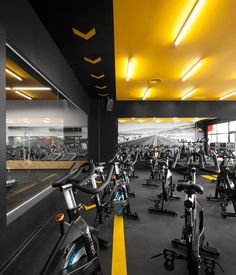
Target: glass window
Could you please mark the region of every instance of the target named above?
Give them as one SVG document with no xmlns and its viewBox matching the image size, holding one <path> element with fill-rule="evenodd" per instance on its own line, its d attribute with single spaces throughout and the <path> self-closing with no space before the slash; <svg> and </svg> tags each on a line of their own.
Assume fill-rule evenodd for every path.
<svg viewBox="0 0 236 275">
<path fill-rule="evenodd" d="M 81 160 L 87 159 L 88 140 L 87 135 L 87 115 L 66 98 L 53 86 L 28 65 L 19 57 L 9 49 L 7 49 L 6 69 L 6 144 L 7 148 L 6 157 L 7 181 L 6 180 L 8 218 L 11 217 L 12 210 L 16 209 L 24 203 L 25 208 L 29 200 L 37 194 L 43 194 L 47 195 L 48 190 L 52 191 L 51 185 L 52 181 L 62 174 L 72 165 L 75 160 L 79 166 Z"/>
<path fill-rule="evenodd" d="M 235 142 L 235 133 L 231 133 L 230 136 L 230 142 L 236 143 Z"/>
<path fill-rule="evenodd" d="M 211 142 L 217 142 L 217 135 L 211 135 Z"/>
<path fill-rule="evenodd" d="M 228 134 L 218 134 L 217 137 L 217 142 L 228 142 Z"/>
<path fill-rule="evenodd" d="M 229 123 L 230 131 L 236 131 L 236 121 L 232 121 Z"/>
<path fill-rule="evenodd" d="M 228 133 L 228 122 L 224 123 L 217 124 L 217 133 Z"/>
<path fill-rule="evenodd" d="M 217 129 L 216 124 L 211 126 L 213 127 L 213 128 L 211 132 L 212 133 L 214 134 L 217 133 Z"/>
</svg>

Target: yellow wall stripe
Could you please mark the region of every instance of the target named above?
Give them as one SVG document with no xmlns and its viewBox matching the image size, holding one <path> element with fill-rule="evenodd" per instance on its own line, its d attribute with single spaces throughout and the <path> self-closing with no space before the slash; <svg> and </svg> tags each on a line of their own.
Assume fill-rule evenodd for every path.
<svg viewBox="0 0 236 275">
<path fill-rule="evenodd" d="M 112 270 L 111 275 L 127 275 L 126 255 L 125 244 L 124 225 L 123 216 L 115 216 L 114 219 L 113 238 L 112 262 Z"/>
<path fill-rule="evenodd" d="M 50 175 L 46 177 L 41 180 L 43 182 L 57 175 L 55 172 L 54 174 L 50 174 Z"/>
<path fill-rule="evenodd" d="M 10 193 L 10 197 L 14 197 L 14 196 L 19 194 L 33 187 L 34 186 L 38 185 L 40 183 L 36 182 L 38 183 L 33 183 L 26 186 L 22 188 L 20 188 L 15 191 L 12 192 L 14 193 Z"/>
</svg>

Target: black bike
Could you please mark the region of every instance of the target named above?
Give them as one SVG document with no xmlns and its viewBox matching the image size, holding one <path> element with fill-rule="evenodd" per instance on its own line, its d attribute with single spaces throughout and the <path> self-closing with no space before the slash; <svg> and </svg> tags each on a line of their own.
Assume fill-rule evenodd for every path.
<svg viewBox="0 0 236 275">
<path fill-rule="evenodd" d="M 87 163 L 82 165 L 79 169 L 75 169 L 75 165 L 72 166 L 65 175 L 52 184 L 53 187 L 58 189 L 63 194 L 66 203 L 69 222 L 64 222 L 64 214 L 61 213 L 56 216 L 56 220 L 60 223 L 61 235 L 46 264 L 41 274 L 46 275 L 56 275 L 60 274 L 67 275 L 71 274 L 92 275 L 103 275 L 103 274 L 98 256 L 99 246 L 98 237 L 96 236 L 98 232 L 96 229 L 90 227 L 81 216 L 80 212 L 83 211 L 83 205 L 76 205 L 74 194 L 72 188 L 78 189 L 77 188 L 86 184 L 91 178 L 94 173 L 95 168 L 93 163 L 90 163 L 89 168 Z M 82 180 L 78 180 L 83 172 L 86 172 L 86 177 Z"/>
</svg>

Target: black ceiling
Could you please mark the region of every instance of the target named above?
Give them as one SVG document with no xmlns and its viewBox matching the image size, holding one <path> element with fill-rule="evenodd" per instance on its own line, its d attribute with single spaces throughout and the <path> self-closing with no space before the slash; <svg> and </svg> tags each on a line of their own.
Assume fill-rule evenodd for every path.
<svg viewBox="0 0 236 275">
<path fill-rule="evenodd" d="M 47 0 L 30 0 L 30 2 L 45 26 L 72 68 L 82 85 L 90 96 L 98 96 L 98 94 L 108 94 L 115 99 L 115 72 L 114 49 L 113 9 L 113 0 L 69 0 L 65 1 Z M 91 30 L 91 38 L 87 40 L 77 35 L 73 32 L 72 28 L 86 34 Z M 85 61 L 84 56 L 94 61 L 101 56 L 101 61 L 95 64 Z M 106 75 L 98 79 L 91 76 L 90 74 L 97 76 Z M 107 87 L 102 89 L 97 88 L 94 86 Z M 94 32 L 93 28 L 95 28 L 96 35 Z"/>
</svg>

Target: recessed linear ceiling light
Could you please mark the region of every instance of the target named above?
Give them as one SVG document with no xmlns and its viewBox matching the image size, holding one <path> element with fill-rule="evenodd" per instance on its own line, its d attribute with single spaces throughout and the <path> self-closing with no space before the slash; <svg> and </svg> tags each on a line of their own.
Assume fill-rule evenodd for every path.
<svg viewBox="0 0 236 275">
<path fill-rule="evenodd" d="M 190 77 L 192 75 L 202 66 L 203 62 L 203 60 L 199 60 L 198 62 L 191 67 L 191 69 L 186 72 L 182 78 L 182 81 L 184 81 Z"/>
<path fill-rule="evenodd" d="M 193 22 L 196 16 L 200 10 L 204 2 L 204 0 L 197 0 L 191 11 L 186 19 L 177 36 L 174 42 L 174 45 L 177 46 L 178 46 L 180 42 L 183 38 L 191 25 Z"/>
<path fill-rule="evenodd" d="M 6 87 L 5 90 L 11 90 L 11 88 L 10 87 Z"/>
<path fill-rule="evenodd" d="M 40 90 L 44 91 L 42 90 L 51 90 L 51 88 L 47 87 L 14 87 L 11 89 L 16 90 L 24 90 L 29 91 Z"/>
<path fill-rule="evenodd" d="M 133 60 L 134 59 L 130 58 L 128 60 L 127 70 L 126 75 L 126 81 L 128 82 L 130 79 L 133 72 Z"/>
<path fill-rule="evenodd" d="M 236 90 L 233 91 L 221 97 L 219 100 L 223 100 L 236 94 Z"/>
<path fill-rule="evenodd" d="M 5 68 L 6 73 L 10 74 L 12 76 L 20 81 L 22 81 L 22 78 L 12 71 L 7 68 Z"/>
<path fill-rule="evenodd" d="M 15 94 L 16 93 L 22 96 L 23 97 L 28 98 L 26 99 L 32 100 L 32 98 L 27 95 L 26 95 L 23 93 L 19 91 L 15 90 Z"/>
<path fill-rule="evenodd" d="M 151 91 L 150 88 L 147 88 L 143 96 L 143 100 L 145 100 L 149 95 Z"/>
<path fill-rule="evenodd" d="M 192 88 L 194 89 L 192 89 L 185 94 L 185 95 L 181 97 L 181 100 L 184 100 L 193 94 L 196 90 L 197 89 Z"/>
</svg>

